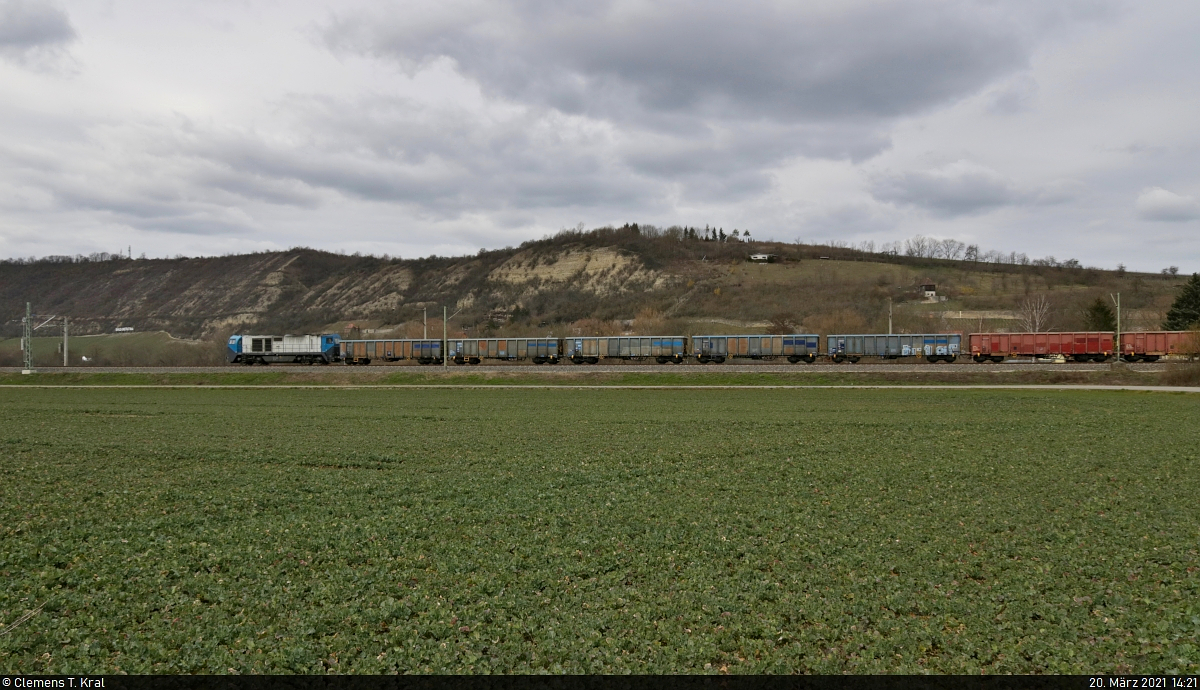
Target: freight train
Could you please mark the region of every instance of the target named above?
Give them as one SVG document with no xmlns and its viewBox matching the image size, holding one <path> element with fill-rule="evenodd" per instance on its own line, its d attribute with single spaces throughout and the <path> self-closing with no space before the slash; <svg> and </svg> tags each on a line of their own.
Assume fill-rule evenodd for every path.
<svg viewBox="0 0 1200 690">
<path fill-rule="evenodd" d="M 373 362 L 415 361 L 421 364 L 481 364 L 484 360 L 529 361 L 535 364 L 597 364 L 603 361 L 643 361 L 652 359 L 661 364 L 691 362 L 720 364 L 730 359 L 774 360 L 783 358 L 792 363 L 814 363 L 819 356 L 835 363 L 855 363 L 866 357 L 881 359 L 922 358 L 931 363 L 956 361 L 963 354 L 978 363 L 1001 362 L 1008 358 L 1063 359 L 1080 362 L 1105 362 L 1116 356 L 1125 361 L 1155 361 L 1167 355 L 1200 355 L 1200 337 L 1191 332 L 1124 332 L 1118 341 L 1114 332 L 972 333 L 965 337 L 960 333 L 908 334 L 830 334 L 822 340 L 819 334 L 651 336 L 593 336 L 558 338 L 487 338 L 342 340 L 337 334 L 295 336 L 233 335 L 228 342 L 227 361 L 249 365 L 278 363 L 367 365 Z"/>
</svg>

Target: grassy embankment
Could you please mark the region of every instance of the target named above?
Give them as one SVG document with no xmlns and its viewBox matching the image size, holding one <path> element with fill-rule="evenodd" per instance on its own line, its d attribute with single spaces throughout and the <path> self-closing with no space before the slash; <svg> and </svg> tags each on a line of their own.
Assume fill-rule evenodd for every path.
<svg viewBox="0 0 1200 690">
<path fill-rule="evenodd" d="M 172 338 L 166 331 L 114 333 L 98 335 L 70 336 L 68 342 L 70 367 L 107 366 L 171 366 L 218 365 L 224 363 L 220 343 Z M 62 366 L 61 340 L 60 336 L 33 337 L 33 366 L 52 369 Z M 22 360 L 19 338 L 0 339 L 0 366 L 21 366 Z M 81 357 L 87 357 L 90 361 L 85 363 Z"/>
<path fill-rule="evenodd" d="M 17 390 L 0 390 L 7 421 L 0 463 L 0 627 L 28 618 L 0 640 L 0 673 L 457 672 L 1200 673 L 1199 491 L 1200 396 L 1100 392 L 840 390 L 654 391 L 562 390 Z"/>
<path fill-rule="evenodd" d="M 1200 365 L 1179 364 L 1160 372 L 1137 371 L 1121 365 L 1098 371 L 1005 371 L 989 365 L 947 366 L 944 371 L 925 373 L 886 372 L 883 367 L 864 366 L 812 367 L 798 365 L 794 372 L 722 372 L 719 367 L 667 367 L 655 372 L 622 372 L 620 367 L 512 367 L 507 371 L 477 372 L 462 368 L 402 366 L 346 369 L 342 367 L 275 367 L 271 369 L 234 367 L 224 372 L 201 371 L 192 373 L 121 373 L 93 372 L 86 369 L 42 369 L 32 376 L 0 371 L 0 386 L 89 385 L 246 386 L 267 385 L 290 386 L 391 386 L 415 385 L 480 386 L 517 385 L 556 386 L 785 386 L 906 385 L 992 385 L 1053 384 L 1167 386 L 1200 386 Z"/>
</svg>

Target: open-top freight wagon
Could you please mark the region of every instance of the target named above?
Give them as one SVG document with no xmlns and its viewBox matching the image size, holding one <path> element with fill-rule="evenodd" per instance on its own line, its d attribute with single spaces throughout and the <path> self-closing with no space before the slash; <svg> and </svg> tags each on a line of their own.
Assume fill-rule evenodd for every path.
<svg viewBox="0 0 1200 690">
<path fill-rule="evenodd" d="M 1154 362 L 1165 356 L 1177 355 L 1193 358 L 1200 354 L 1200 333 L 1184 331 L 1154 331 L 1152 332 L 1123 332 L 1120 337 L 1120 349 L 1121 358 L 1130 362 Z"/>
<path fill-rule="evenodd" d="M 805 362 L 812 363 L 818 355 L 820 337 L 816 334 L 790 334 L 785 335 L 700 335 L 691 337 L 692 347 L 692 356 L 701 363 L 723 363 L 728 358 L 743 358 L 771 360 L 784 357 L 791 363 Z"/>
<path fill-rule="evenodd" d="M 973 333 L 968 335 L 970 355 L 976 363 L 993 362 L 998 363 L 1009 357 L 1055 358 L 1060 356 L 1079 362 L 1104 362 L 1114 353 L 1114 332 L 1051 332 L 1047 333 Z"/>
<path fill-rule="evenodd" d="M 373 360 L 392 362 L 407 360 L 414 360 L 423 365 L 442 363 L 442 341 L 438 339 L 394 339 L 392 340 L 342 340 L 345 363 L 349 365 L 367 365 Z"/>
<path fill-rule="evenodd" d="M 687 336 L 615 336 L 613 337 L 577 337 L 564 339 L 564 356 L 575 364 L 597 364 L 601 359 L 642 360 L 653 358 L 660 364 L 671 363 L 682 363 L 687 355 Z"/>
<path fill-rule="evenodd" d="M 560 361 L 561 353 L 560 340 L 553 338 L 474 338 L 472 339 L 452 339 L 447 342 L 447 351 L 450 361 L 460 364 L 479 364 L 484 359 L 493 359 L 511 361 L 529 360 L 536 364 L 556 364 Z"/>
<path fill-rule="evenodd" d="M 903 357 L 925 357 L 930 363 L 943 362 L 954 362 L 960 352 L 962 336 L 957 333 L 941 333 L 939 334 L 842 334 L 828 335 L 826 353 L 836 364 L 845 361 L 856 363 L 864 356 L 879 357 L 885 359 L 897 359 Z"/>
</svg>

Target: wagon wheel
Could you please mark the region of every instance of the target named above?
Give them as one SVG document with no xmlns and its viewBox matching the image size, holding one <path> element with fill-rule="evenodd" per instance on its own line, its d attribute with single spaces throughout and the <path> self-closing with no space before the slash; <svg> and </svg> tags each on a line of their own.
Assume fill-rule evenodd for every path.
<svg viewBox="0 0 1200 690">
<path fill-rule="evenodd" d="M 800 362 L 801 358 L 798 356 L 792 355 L 787 358 L 787 361 L 792 364 L 796 364 Z"/>
</svg>

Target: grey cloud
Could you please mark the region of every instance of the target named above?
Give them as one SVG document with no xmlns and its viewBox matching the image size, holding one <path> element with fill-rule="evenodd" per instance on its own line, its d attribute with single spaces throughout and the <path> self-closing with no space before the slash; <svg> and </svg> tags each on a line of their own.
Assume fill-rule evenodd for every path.
<svg viewBox="0 0 1200 690">
<path fill-rule="evenodd" d="M 610 151 L 608 136 L 573 128 L 554 113 L 528 111 L 493 119 L 454 108 L 434 108 L 403 99 L 372 97 L 349 103 L 330 99 L 293 97 L 285 104 L 295 130 L 305 133 L 305 147 L 284 146 L 246 135 L 213 136 L 189 145 L 189 153 L 245 176 L 282 183 L 294 182 L 368 200 L 407 203 L 435 216 L 448 217 L 484 210 L 599 206 L 648 203 L 662 194 L 661 184 L 635 172 Z"/>
<path fill-rule="evenodd" d="M 1028 196 L 1033 203 L 1048 206 L 1068 203 L 1080 199 L 1088 190 L 1087 185 L 1081 181 L 1072 179 L 1061 179 L 1051 181 Z"/>
<path fill-rule="evenodd" d="M 976 214 L 1018 202 L 1025 197 L 1012 182 L 994 170 L 965 161 L 959 161 L 937 169 L 878 175 L 872 180 L 872 194 L 881 201 L 919 207 L 941 216 L 954 216 Z"/>
<path fill-rule="evenodd" d="M 645 4 L 605 2 L 582 4 L 527 2 L 490 2 L 485 5 L 446 4 L 441 12 L 431 10 L 394 19 L 357 15 L 341 17 L 325 28 L 324 39 L 330 47 L 390 57 L 411 68 L 442 56 L 453 58 L 461 70 L 495 92 L 522 101 L 536 101 L 570 112 L 597 112 L 621 120 L 632 104 L 657 112 L 701 111 L 709 114 L 791 121 L 800 118 L 888 117 L 912 113 L 961 96 L 1026 63 L 1027 47 L 1017 25 L 975 3 L 843 3 L 826 5 L 770 3 L 735 4 L 711 1 Z"/>
<path fill-rule="evenodd" d="M 450 58 L 464 75 L 477 81 L 487 94 L 514 102 L 547 107 L 684 138 L 703 137 L 708 124 L 772 123 L 782 136 L 776 160 L 796 155 L 863 160 L 889 145 L 880 125 L 893 118 L 919 113 L 969 95 L 1027 64 L 1032 30 L 1017 11 L 1008 14 L 990 3 L 851 2 L 823 4 L 696 2 L 627 3 L 558 3 L 496 0 L 483 3 L 442 3 L 413 6 L 402 18 L 349 12 L 321 27 L 321 39 L 332 50 L 379 56 L 412 72 L 441 58 Z M 810 136 L 822 126 L 826 137 Z"/>
<path fill-rule="evenodd" d="M 1017 76 L 987 93 L 986 101 L 988 110 L 997 114 L 1009 115 L 1027 111 L 1032 108 L 1040 89 L 1038 83 L 1031 76 L 1023 74 Z"/>
<path fill-rule="evenodd" d="M 1175 222 L 1195 220 L 1200 217 L 1200 204 L 1194 196 L 1176 194 L 1158 187 L 1145 190 L 1138 198 L 1136 202 L 1136 209 L 1139 217 L 1146 220 Z"/>
<path fill-rule="evenodd" d="M 128 226 L 151 230 L 196 226 L 195 235 L 224 231 L 243 233 L 255 229 L 255 220 L 241 209 L 258 204 L 313 210 L 338 195 L 352 199 L 400 205 L 421 218 L 443 220 L 481 213 L 528 217 L 533 208 L 651 208 L 665 196 L 666 185 L 636 171 L 611 152 L 609 135 L 571 128 L 552 112 L 521 112 L 491 119 L 453 107 L 433 107 L 400 99 L 369 97 L 349 102 L 326 98 L 290 97 L 281 104 L 280 136 L 265 136 L 253 130 L 222 128 L 186 121 L 128 124 L 97 122 L 71 134 L 71 140 L 31 149 L 0 145 L 0 166 L 11 180 L 45 195 L 54 210 L 92 212 Z M 713 185 L 713 195 L 734 186 L 743 182 L 732 180 Z"/>
<path fill-rule="evenodd" d="M 24 0 L 6 0 L 0 3 L 0 57 L 26 67 L 47 68 L 60 58 L 65 47 L 76 39 L 77 35 L 64 11 L 47 3 Z"/>
</svg>

